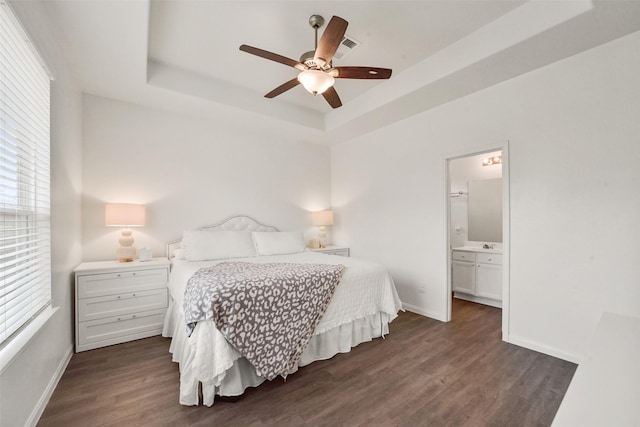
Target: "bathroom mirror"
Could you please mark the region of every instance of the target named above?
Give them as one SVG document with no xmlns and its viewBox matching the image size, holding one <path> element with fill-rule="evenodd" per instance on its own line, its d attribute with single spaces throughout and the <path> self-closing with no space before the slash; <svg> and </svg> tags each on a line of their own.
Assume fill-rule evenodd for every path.
<svg viewBox="0 0 640 427">
<path fill-rule="evenodd" d="M 468 181 L 468 239 L 471 241 L 488 242 L 502 242 L 502 178 L 473 181 Z"/>
</svg>

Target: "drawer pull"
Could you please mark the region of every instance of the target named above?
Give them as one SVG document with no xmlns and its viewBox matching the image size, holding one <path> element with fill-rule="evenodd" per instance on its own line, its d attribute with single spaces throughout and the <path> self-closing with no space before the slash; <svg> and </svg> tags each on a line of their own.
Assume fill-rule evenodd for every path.
<svg viewBox="0 0 640 427">
<path fill-rule="evenodd" d="M 123 318 L 121 318 L 123 317 L 118 317 L 117 319 L 118 321 L 127 320 Z M 135 314 L 131 316 L 130 319 L 134 319 L 137 318 L 137 314 L 136 316 Z"/>
<path fill-rule="evenodd" d="M 117 295 L 116 299 L 117 297 L 117 299 L 121 299 L 124 297 L 121 295 Z M 131 296 L 132 297 L 137 297 L 137 294 L 136 293 L 132 293 Z"/>
<path fill-rule="evenodd" d="M 492 261 L 492 258 L 488 258 L 488 261 Z"/>
<path fill-rule="evenodd" d="M 117 277 L 122 277 L 124 276 L 120 273 L 117 273 Z M 133 275 L 131 276 L 135 276 L 137 274 L 134 272 L 129 274 Z"/>
</svg>

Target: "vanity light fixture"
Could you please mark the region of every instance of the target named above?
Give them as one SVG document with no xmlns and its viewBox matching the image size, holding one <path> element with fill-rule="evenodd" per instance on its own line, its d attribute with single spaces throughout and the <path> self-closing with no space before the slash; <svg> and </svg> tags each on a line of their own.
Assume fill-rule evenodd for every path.
<svg viewBox="0 0 640 427">
<path fill-rule="evenodd" d="M 502 154 L 497 156 L 483 158 L 482 163 L 483 166 L 489 166 L 498 164 L 502 164 Z"/>
</svg>

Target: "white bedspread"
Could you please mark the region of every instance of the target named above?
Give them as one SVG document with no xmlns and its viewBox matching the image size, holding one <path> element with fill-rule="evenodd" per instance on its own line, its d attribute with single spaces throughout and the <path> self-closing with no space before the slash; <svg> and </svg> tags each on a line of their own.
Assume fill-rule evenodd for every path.
<svg viewBox="0 0 640 427">
<path fill-rule="evenodd" d="M 390 275 L 382 265 L 367 261 L 307 251 L 289 255 L 267 256 L 235 259 L 239 261 L 262 263 L 280 262 L 342 264 L 346 267 L 341 281 L 337 287 L 330 304 L 315 331 L 317 335 L 359 319 L 372 318 L 383 314 L 385 323 L 394 319 L 401 308 L 401 303 Z M 174 348 L 173 341 L 171 350 L 174 355 L 174 360 L 180 362 L 182 374 L 181 387 L 181 404 L 195 404 L 182 400 L 193 386 L 190 382 L 199 381 L 214 386 L 219 385 L 224 378 L 225 373 L 241 355 L 234 349 L 216 329 L 212 321 L 198 323 L 191 336 L 186 341 L 189 349 Z M 169 290 L 177 311 L 181 314 L 184 291 L 187 281 L 197 270 L 227 260 L 190 262 L 183 260 L 174 260 L 169 281 Z M 189 373 L 182 370 L 188 366 Z M 186 330 L 186 325 L 181 326 Z M 186 376 L 193 379 L 187 380 Z"/>
</svg>

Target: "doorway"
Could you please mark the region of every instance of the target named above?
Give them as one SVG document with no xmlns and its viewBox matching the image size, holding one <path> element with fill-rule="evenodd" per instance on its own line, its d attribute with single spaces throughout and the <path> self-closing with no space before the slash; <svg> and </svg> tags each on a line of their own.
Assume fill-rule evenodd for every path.
<svg viewBox="0 0 640 427">
<path fill-rule="evenodd" d="M 452 320 L 452 302 L 454 298 L 502 308 L 502 339 L 508 342 L 509 332 L 509 160 L 508 142 L 505 143 L 447 156 L 445 160 L 446 184 L 447 286 L 446 297 L 447 321 Z"/>
</svg>

